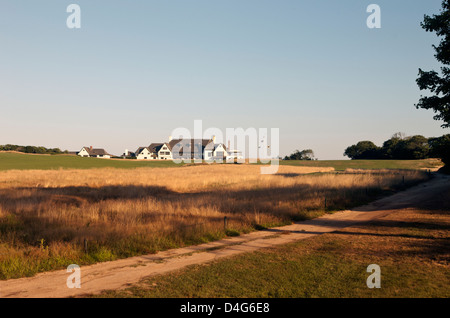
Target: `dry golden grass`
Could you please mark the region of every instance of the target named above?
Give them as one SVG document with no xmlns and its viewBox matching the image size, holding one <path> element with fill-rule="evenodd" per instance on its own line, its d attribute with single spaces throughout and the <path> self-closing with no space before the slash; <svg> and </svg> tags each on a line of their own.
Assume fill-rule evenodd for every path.
<svg viewBox="0 0 450 318">
<path fill-rule="evenodd" d="M 162 169 L 140 168 L 132 170 L 113 169 L 29 171 L 0 171 L 0 274 L 0 278 L 17 277 L 43 270 L 60 267 L 72 262 L 89 263 L 157 251 L 163 249 L 214 240 L 224 236 L 253 230 L 265 226 L 286 224 L 296 220 L 312 218 L 329 211 L 348 208 L 368 201 L 385 191 L 392 191 L 405 183 L 410 184 L 426 179 L 426 173 L 418 171 L 370 171 L 335 174 L 332 168 L 281 166 L 276 175 L 260 175 L 260 166 L 250 165 L 202 165 Z M 83 248 L 84 239 L 89 240 L 89 252 L 85 254 Z M 224 216 L 228 218 L 228 230 L 224 229 Z"/>
<path fill-rule="evenodd" d="M 211 187 L 236 185 L 240 188 L 248 183 L 273 180 L 280 175 L 292 175 L 335 171 L 331 167 L 303 167 L 283 166 L 279 167 L 278 175 L 260 175 L 260 166 L 254 165 L 216 165 L 196 165 L 181 167 L 158 169 L 149 168 L 121 169 L 107 168 L 84 170 L 30 170 L 26 171 L 14 170 L 0 171 L 0 188 L 35 187 L 41 187 L 45 188 L 52 187 L 79 186 L 99 187 L 113 185 L 132 185 L 136 186 L 147 185 L 165 187 L 171 191 L 186 192 L 202 190 Z"/>
</svg>

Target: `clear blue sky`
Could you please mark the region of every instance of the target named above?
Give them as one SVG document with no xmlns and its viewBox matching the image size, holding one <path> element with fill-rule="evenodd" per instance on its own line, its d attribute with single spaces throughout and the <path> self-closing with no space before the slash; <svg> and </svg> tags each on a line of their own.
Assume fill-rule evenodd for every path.
<svg viewBox="0 0 450 318">
<path fill-rule="evenodd" d="M 121 154 L 125 148 L 131 149 L 166 140 L 175 127 L 193 128 L 193 120 L 202 119 L 204 127 L 280 128 L 280 154 L 285 155 L 297 149 L 312 148 L 319 159 L 342 159 L 346 147 L 360 140 L 371 140 L 379 145 L 397 131 L 410 135 L 438 136 L 450 132 L 432 119 L 433 112 L 414 108 L 421 93 L 415 82 L 419 67 L 426 70 L 439 68 L 433 56 L 432 44 L 437 44 L 439 39 L 432 33 L 427 33 L 419 26 L 425 14 L 438 13 L 442 0 L 371 0 L 314 1 L 286 0 L 144 0 L 122 1 L 0 0 L 0 144 L 10 143 L 78 150 L 83 146 L 101 147 L 115 154 Z M 366 7 L 374 2 L 381 7 L 382 29 L 368 29 Z M 68 29 L 66 8 L 71 2 L 81 6 L 81 29 Z"/>
</svg>

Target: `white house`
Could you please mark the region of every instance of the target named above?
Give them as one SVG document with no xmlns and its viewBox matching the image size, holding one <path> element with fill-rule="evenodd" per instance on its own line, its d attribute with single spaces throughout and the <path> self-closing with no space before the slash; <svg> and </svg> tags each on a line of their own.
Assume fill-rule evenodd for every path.
<svg viewBox="0 0 450 318">
<path fill-rule="evenodd" d="M 103 149 L 98 148 L 94 148 L 92 146 L 88 147 L 84 147 L 76 154 L 82 157 L 90 157 L 101 158 L 110 159 L 111 157 L 112 156 Z"/>
<path fill-rule="evenodd" d="M 136 157 L 136 156 L 135 152 L 131 152 L 127 149 L 125 149 L 124 153 L 122 155 L 123 158 L 125 159 L 129 157 L 134 158 L 132 157 Z"/>
<path fill-rule="evenodd" d="M 205 147 L 204 152 L 204 157 L 203 155 L 204 160 L 208 161 L 217 160 L 224 160 L 227 156 L 228 155 L 227 150 L 224 144 L 220 143 L 219 144 L 215 144 L 211 142 Z"/>
<path fill-rule="evenodd" d="M 183 140 L 178 139 L 176 140 L 172 140 L 168 143 L 172 152 L 172 157 L 180 159 L 201 159 L 209 161 L 212 160 L 221 160 L 225 159 L 227 155 L 227 151 L 225 145 L 221 143 L 217 144 L 215 142 L 215 136 L 211 139 L 205 139 L 197 140 L 193 139 Z"/>
<path fill-rule="evenodd" d="M 156 159 L 152 157 L 152 153 L 150 151 L 148 147 L 141 147 L 135 152 L 136 158 L 136 159 L 141 160 L 147 160 Z"/>
<path fill-rule="evenodd" d="M 185 159 L 222 160 L 227 157 L 227 151 L 225 145 L 220 143 L 218 144 L 215 143 L 215 138 L 210 139 L 203 139 L 199 140 L 189 139 L 186 140 L 169 138 L 169 143 L 153 143 L 146 147 L 140 147 L 136 152 L 136 158 L 139 160 L 162 160 Z"/>
<path fill-rule="evenodd" d="M 166 143 L 162 143 L 164 144 L 153 144 L 149 146 L 152 147 L 152 145 L 157 145 L 152 148 L 151 148 L 153 152 L 157 154 L 157 158 L 160 160 L 172 160 L 172 153 L 170 145 Z"/>
</svg>

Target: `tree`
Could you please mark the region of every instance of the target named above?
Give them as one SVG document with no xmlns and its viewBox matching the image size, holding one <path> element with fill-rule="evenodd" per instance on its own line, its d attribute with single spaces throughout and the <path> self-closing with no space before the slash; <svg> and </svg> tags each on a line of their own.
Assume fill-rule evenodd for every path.
<svg viewBox="0 0 450 318">
<path fill-rule="evenodd" d="M 449 134 L 436 138 L 430 138 L 429 140 L 430 152 L 430 157 L 441 158 L 445 165 L 450 165 L 450 134 Z"/>
<path fill-rule="evenodd" d="M 429 146 L 428 139 L 423 136 L 419 135 L 408 137 L 399 141 L 393 153 L 393 159 L 424 159 L 428 158 L 429 150 Z"/>
<path fill-rule="evenodd" d="M 441 127 L 446 128 L 450 128 L 450 67 L 444 66 L 441 69 L 441 75 L 437 72 L 433 70 L 427 72 L 420 69 L 416 82 L 421 90 L 427 90 L 434 94 L 431 96 L 421 96 L 419 103 L 415 105 L 416 108 L 431 109 L 437 114 L 433 118 L 436 120 L 443 120 L 444 122 Z M 443 0 L 440 14 L 431 16 L 425 15 L 421 26 L 428 32 L 435 32 L 437 36 L 442 37 L 440 44 L 437 46 L 433 45 L 435 52 L 435 58 L 444 65 L 449 65 L 450 65 L 450 0 Z"/>
<path fill-rule="evenodd" d="M 27 153 L 44 154 L 57 154 L 68 153 L 67 149 L 63 152 L 58 148 L 48 149 L 44 147 L 40 146 L 41 147 L 31 146 L 23 146 L 7 144 L 8 145 L 0 145 L 0 151 L 14 151 Z"/>
<path fill-rule="evenodd" d="M 393 134 L 391 138 L 385 141 L 382 146 L 380 151 L 381 153 L 381 157 L 384 159 L 394 159 L 396 155 L 399 144 L 402 140 L 406 138 L 406 134 L 404 133 L 399 132 L 394 134 Z"/>
<path fill-rule="evenodd" d="M 315 158 L 314 153 L 312 149 L 305 149 L 307 150 L 303 150 L 302 153 L 304 159 L 302 160 L 315 160 Z"/>
<path fill-rule="evenodd" d="M 344 155 L 350 158 L 351 159 L 376 159 L 380 158 L 380 148 L 376 146 L 373 142 L 369 141 L 361 141 L 354 145 L 353 145 L 345 149 Z"/>
<path fill-rule="evenodd" d="M 429 157 L 430 148 L 429 139 L 423 136 L 419 135 L 404 137 L 406 135 L 396 133 L 390 139 L 386 140 L 381 148 L 376 146 L 372 141 L 361 141 L 356 144 L 351 146 L 346 149 L 344 155 L 345 155 L 352 159 L 425 159 Z"/>
<path fill-rule="evenodd" d="M 287 156 L 283 159 L 286 160 L 315 160 L 313 150 L 309 149 L 306 149 L 301 151 L 297 150 L 289 156 Z"/>
</svg>

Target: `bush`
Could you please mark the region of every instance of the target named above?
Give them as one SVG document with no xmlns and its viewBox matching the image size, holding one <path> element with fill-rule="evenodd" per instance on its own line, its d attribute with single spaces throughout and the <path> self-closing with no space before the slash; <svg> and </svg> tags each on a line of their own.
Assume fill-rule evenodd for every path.
<svg viewBox="0 0 450 318">
<path fill-rule="evenodd" d="M 361 141 L 354 145 L 353 145 L 349 147 L 345 150 L 344 155 L 352 159 L 379 159 L 380 157 L 380 148 L 376 146 L 373 142 L 369 141 Z"/>
<path fill-rule="evenodd" d="M 67 154 L 68 150 L 62 151 L 58 148 L 51 148 L 51 149 L 40 146 L 41 147 L 31 146 L 23 146 L 7 144 L 8 145 L 0 145 L 0 151 L 14 151 L 26 153 L 43 154 Z"/>
<path fill-rule="evenodd" d="M 442 156 L 447 156 L 445 150 L 449 148 L 448 143 L 450 139 L 449 135 L 444 136 L 437 138 L 429 138 L 419 135 L 406 137 L 404 134 L 396 133 L 389 139 L 384 142 L 382 147 L 377 147 L 372 141 L 361 141 L 356 144 L 348 147 L 343 154 L 351 159 L 380 159 L 413 160 L 430 158 L 431 157 L 442 158 Z"/>
<path fill-rule="evenodd" d="M 284 160 L 314 160 L 314 154 L 313 150 L 309 149 L 306 149 L 301 151 L 297 150 L 289 156 L 285 156 Z"/>
<path fill-rule="evenodd" d="M 429 142 L 430 146 L 430 156 L 441 159 L 447 167 L 450 166 L 450 134 L 449 134 L 436 138 L 430 138 Z"/>
</svg>

